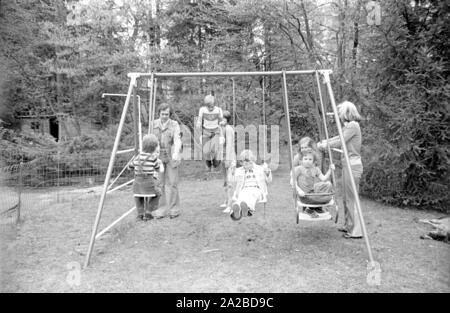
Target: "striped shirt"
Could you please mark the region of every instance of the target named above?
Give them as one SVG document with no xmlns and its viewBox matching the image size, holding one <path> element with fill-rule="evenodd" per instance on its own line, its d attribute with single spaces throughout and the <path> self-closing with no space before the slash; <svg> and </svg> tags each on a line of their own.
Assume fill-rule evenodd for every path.
<svg viewBox="0 0 450 313">
<path fill-rule="evenodd" d="M 158 160 L 158 156 L 156 152 L 151 154 L 147 153 L 141 153 L 135 157 L 131 163 L 130 167 L 134 167 L 135 174 L 139 174 L 152 175 L 156 172 L 154 171 L 159 171 L 160 168 Z"/>
<path fill-rule="evenodd" d="M 222 109 L 216 106 L 214 107 L 212 111 L 211 111 L 205 106 L 204 106 L 200 108 L 199 113 L 199 117 L 197 127 L 201 127 L 203 123 L 203 128 L 211 130 L 215 129 L 219 127 L 219 122 L 222 120 L 223 116 Z"/>
</svg>

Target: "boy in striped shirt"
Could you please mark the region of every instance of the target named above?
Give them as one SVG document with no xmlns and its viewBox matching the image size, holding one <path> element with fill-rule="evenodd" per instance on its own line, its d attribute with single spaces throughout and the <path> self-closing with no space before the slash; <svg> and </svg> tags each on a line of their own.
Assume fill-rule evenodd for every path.
<svg viewBox="0 0 450 313">
<path fill-rule="evenodd" d="M 153 218 L 152 212 L 158 209 L 161 190 L 158 180 L 158 172 L 160 173 L 164 172 L 164 166 L 159 158 L 160 149 L 158 140 L 156 136 L 152 134 L 144 136 L 142 144 L 142 152 L 133 159 L 130 164 L 130 168 L 134 168 L 135 178 L 133 185 L 133 190 L 136 206 L 138 220 L 148 220 Z M 144 204 L 147 198 L 147 205 Z"/>
</svg>

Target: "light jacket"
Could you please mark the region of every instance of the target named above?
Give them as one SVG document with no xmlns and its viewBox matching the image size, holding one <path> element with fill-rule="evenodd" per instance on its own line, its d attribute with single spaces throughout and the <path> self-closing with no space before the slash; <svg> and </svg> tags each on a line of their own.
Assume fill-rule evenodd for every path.
<svg viewBox="0 0 450 313">
<path fill-rule="evenodd" d="M 181 142 L 180 127 L 177 121 L 170 119 L 165 127 L 162 126 L 160 119 L 155 119 L 153 129 L 155 135 L 158 139 L 160 144 L 161 153 L 160 158 L 165 162 L 172 160 L 172 155 L 176 152 L 181 155 Z"/>
<path fill-rule="evenodd" d="M 267 202 L 267 197 L 268 193 L 267 184 L 272 181 L 272 175 L 271 170 L 267 176 L 264 171 L 264 167 L 253 163 L 253 171 L 255 175 L 258 187 L 259 187 L 262 193 L 262 198 L 259 202 Z M 245 171 L 244 167 L 240 167 L 235 170 L 232 180 L 236 184 L 235 191 L 233 196 L 234 200 L 238 198 L 239 194 L 243 188 L 245 183 Z"/>
</svg>

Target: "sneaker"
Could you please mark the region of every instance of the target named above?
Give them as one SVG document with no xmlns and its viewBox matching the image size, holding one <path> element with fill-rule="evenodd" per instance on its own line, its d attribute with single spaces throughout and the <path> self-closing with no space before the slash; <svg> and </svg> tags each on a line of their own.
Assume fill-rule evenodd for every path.
<svg viewBox="0 0 450 313">
<path fill-rule="evenodd" d="M 360 239 L 363 237 L 361 236 L 354 236 L 347 233 L 344 233 L 343 236 L 344 238 L 351 239 Z"/>
<path fill-rule="evenodd" d="M 228 213 L 229 215 L 232 211 L 231 207 L 226 207 L 223 211 L 223 213 Z"/>
<path fill-rule="evenodd" d="M 226 208 L 227 206 L 227 202 L 225 201 L 224 203 L 220 205 L 220 208 Z"/>
<path fill-rule="evenodd" d="M 138 214 L 136 218 L 137 221 L 142 221 L 144 218 L 144 214 Z"/>
<path fill-rule="evenodd" d="M 331 216 L 329 212 L 326 210 L 325 210 L 321 207 L 319 208 L 315 208 L 314 212 L 315 211 L 320 217 L 326 217 Z"/>
<path fill-rule="evenodd" d="M 221 164 L 221 161 L 219 160 L 213 159 L 212 162 L 212 164 L 215 170 L 218 170 Z"/>
<path fill-rule="evenodd" d="M 232 206 L 230 215 L 231 219 L 236 221 L 241 219 L 242 215 L 241 212 L 241 208 L 239 204 L 238 203 L 234 203 Z"/>
<path fill-rule="evenodd" d="M 169 216 L 171 219 L 174 218 L 178 217 L 181 213 L 181 212 L 177 210 L 174 210 L 169 212 Z"/>
<path fill-rule="evenodd" d="M 315 211 L 310 208 L 306 208 L 304 212 L 310 216 L 312 218 L 318 218 L 319 216 Z"/>
<path fill-rule="evenodd" d="M 154 218 L 152 214 L 150 213 L 146 213 L 143 217 L 142 219 L 145 221 L 152 220 Z"/>
<path fill-rule="evenodd" d="M 242 210 L 241 213 L 242 216 L 244 217 L 248 216 L 249 210 L 249 208 L 247 204 L 245 203 L 247 202 L 242 201 L 240 205 Z"/>
<path fill-rule="evenodd" d="M 327 212 L 321 207 L 317 207 L 316 209 L 315 207 L 315 212 L 319 214 L 323 214 Z"/>
<path fill-rule="evenodd" d="M 152 215 L 153 217 L 157 219 L 161 219 L 167 216 L 167 214 L 161 210 L 157 210 L 153 212 Z"/>
</svg>

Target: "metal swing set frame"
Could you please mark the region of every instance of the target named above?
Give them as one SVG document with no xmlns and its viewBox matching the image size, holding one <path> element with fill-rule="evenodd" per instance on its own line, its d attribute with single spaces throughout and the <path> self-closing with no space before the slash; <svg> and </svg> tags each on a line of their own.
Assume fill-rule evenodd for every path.
<svg viewBox="0 0 450 313">
<path fill-rule="evenodd" d="M 134 179 L 113 188 L 114 184 L 126 169 L 133 159 L 142 149 L 142 135 L 141 106 L 139 97 L 136 93 L 138 79 L 149 79 L 149 97 L 148 118 L 149 128 L 147 132 L 151 133 L 155 115 L 156 89 L 158 78 L 190 77 L 227 77 L 250 76 L 270 76 L 281 77 L 282 83 L 284 108 L 288 133 L 289 161 L 292 178 L 294 173 L 293 162 L 293 152 L 289 110 L 288 92 L 287 88 L 286 77 L 292 75 L 314 75 L 317 83 L 326 139 L 328 139 L 328 132 L 326 122 L 326 115 L 333 115 L 335 120 L 342 148 L 348 170 L 351 174 L 350 163 L 336 104 L 330 80 L 331 70 L 325 69 L 321 70 L 271 71 L 247 72 L 191 72 L 165 73 L 161 72 L 141 73 L 128 73 L 130 81 L 126 98 L 119 123 L 99 203 L 84 264 L 84 268 L 89 266 L 95 242 L 99 238 L 137 208 L 133 207 L 99 232 L 98 228 L 107 195 L 132 183 Z M 122 132 L 131 101 L 133 101 L 134 148 L 122 150 L 118 150 Z M 374 263 L 373 255 L 361 209 L 361 205 L 354 178 L 350 174 L 350 183 L 355 196 L 355 202 L 358 215 L 362 228 L 363 236 L 366 246 L 370 263 Z M 116 156 L 120 154 L 127 154 L 134 152 L 133 156 L 116 178 L 110 183 Z M 333 113 L 326 113 L 320 87 L 320 75 L 326 85 Z M 294 188 L 294 206 L 297 211 L 297 224 L 299 217 L 296 188 Z M 234 80 L 233 83 L 233 121 L 235 112 L 234 89 Z M 332 165 L 332 156 L 330 147 L 328 147 L 328 154 Z M 336 182 L 333 171 L 332 181 Z M 265 111 L 264 96 L 263 98 L 263 108 Z M 336 222 L 338 210 L 336 205 Z"/>
</svg>

